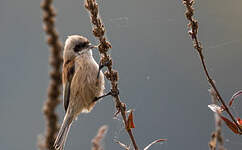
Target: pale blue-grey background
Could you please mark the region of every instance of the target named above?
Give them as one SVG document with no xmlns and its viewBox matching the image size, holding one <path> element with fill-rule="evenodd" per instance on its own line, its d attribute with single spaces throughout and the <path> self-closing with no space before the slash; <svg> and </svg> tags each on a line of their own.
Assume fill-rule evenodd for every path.
<svg viewBox="0 0 242 150">
<path fill-rule="evenodd" d="M 107 29 L 107 36 L 113 47 L 111 52 L 114 62 L 114 67 L 120 71 L 120 89 L 121 99 L 127 104 L 128 108 L 134 108 L 134 118 L 136 127 L 133 132 L 141 149 L 157 138 L 168 138 L 168 143 L 153 145 L 152 150 L 207 150 L 211 132 L 214 128 L 213 114 L 206 106 L 211 103 L 210 97 L 207 91 L 209 87 L 201 67 L 197 54 L 194 50 L 190 39 L 187 34 L 186 21 L 184 15 L 184 7 L 181 0 L 99 0 L 101 15 Z M 24 0 L 0 0 L 0 93 L 1 97 L 0 104 L 0 150 L 31 150 L 36 149 L 37 135 L 44 132 L 45 122 L 41 111 L 46 95 L 49 79 L 48 73 L 50 69 L 48 65 L 49 50 L 45 42 L 45 34 L 42 29 L 40 1 Z M 227 101 L 233 93 L 242 88 L 242 32 L 241 28 L 242 0 L 201 0 L 196 3 L 196 17 L 199 21 L 199 37 L 203 44 L 205 57 L 207 61 L 209 70 L 223 96 Z M 81 115 L 72 127 L 66 145 L 66 149 L 75 150 L 86 150 L 90 149 L 92 137 L 96 134 L 97 129 L 104 124 L 109 125 L 109 131 L 103 144 L 106 150 L 122 149 L 112 140 L 115 138 L 129 145 L 129 140 L 120 121 L 113 119 L 115 108 L 110 96 L 99 103 L 89 115 Z M 54 4 L 57 9 L 57 28 L 63 42 L 69 34 L 81 34 L 89 38 L 93 43 L 97 43 L 91 32 L 91 27 L 88 14 L 83 6 L 83 1 L 77 0 L 56 0 Z M 235 135 L 227 128 L 223 128 L 226 147 L 231 150 L 240 150 L 242 146 L 241 137 Z M 234 113 L 242 116 L 241 103 L 237 103 Z M 62 105 L 58 109 L 61 122 L 64 115 Z M 98 53 L 94 52 L 95 58 Z"/>
</svg>

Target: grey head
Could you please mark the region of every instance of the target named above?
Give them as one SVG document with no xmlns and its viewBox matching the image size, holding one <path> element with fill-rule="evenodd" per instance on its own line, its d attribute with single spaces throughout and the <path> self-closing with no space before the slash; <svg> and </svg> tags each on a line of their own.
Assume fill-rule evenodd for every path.
<svg viewBox="0 0 242 150">
<path fill-rule="evenodd" d="M 95 47 L 95 46 L 92 45 L 87 38 L 84 37 L 79 35 L 71 35 L 70 37 L 69 35 L 65 43 L 64 52 L 64 59 L 72 59 L 74 57 L 79 56 L 77 55 L 87 54 L 91 49 Z"/>
</svg>

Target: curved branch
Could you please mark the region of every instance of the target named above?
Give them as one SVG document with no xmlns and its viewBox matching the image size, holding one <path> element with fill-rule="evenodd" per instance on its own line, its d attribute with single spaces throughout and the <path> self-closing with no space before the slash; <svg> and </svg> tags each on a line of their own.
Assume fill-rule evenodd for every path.
<svg viewBox="0 0 242 150">
<path fill-rule="evenodd" d="M 241 128 L 230 111 L 225 102 L 222 98 L 222 97 L 219 92 L 208 72 L 204 57 L 202 52 L 203 48 L 202 49 L 201 41 L 200 43 L 197 36 L 198 30 L 198 22 L 193 18 L 194 10 L 192 6 L 193 6 L 194 1 L 192 0 L 183 0 L 184 5 L 186 6 L 187 10 L 185 14 L 189 22 L 188 27 L 191 28 L 189 32 L 190 35 L 193 41 L 194 45 L 194 47 L 197 51 L 199 55 L 201 63 L 207 79 L 210 85 L 214 90 L 218 98 L 218 100 L 222 105 L 227 113 L 230 117 L 239 130 L 242 132 L 242 130 Z"/>
</svg>

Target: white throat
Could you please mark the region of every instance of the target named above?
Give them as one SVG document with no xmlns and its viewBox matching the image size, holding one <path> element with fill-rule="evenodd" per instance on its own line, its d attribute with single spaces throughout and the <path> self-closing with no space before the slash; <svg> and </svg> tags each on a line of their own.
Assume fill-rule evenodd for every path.
<svg viewBox="0 0 242 150">
<path fill-rule="evenodd" d="M 85 55 L 92 56 L 92 50 L 90 49 L 85 50 L 87 49 L 83 50 L 80 52 L 79 51 L 79 55 Z"/>
</svg>

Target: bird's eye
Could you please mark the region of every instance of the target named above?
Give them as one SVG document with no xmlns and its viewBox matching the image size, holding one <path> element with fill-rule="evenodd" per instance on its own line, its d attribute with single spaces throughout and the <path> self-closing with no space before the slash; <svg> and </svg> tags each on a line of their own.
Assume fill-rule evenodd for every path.
<svg viewBox="0 0 242 150">
<path fill-rule="evenodd" d="M 74 47 L 74 52 L 78 52 L 84 49 L 88 46 L 89 43 L 87 42 L 83 42 L 85 43 L 80 43 Z"/>
</svg>

